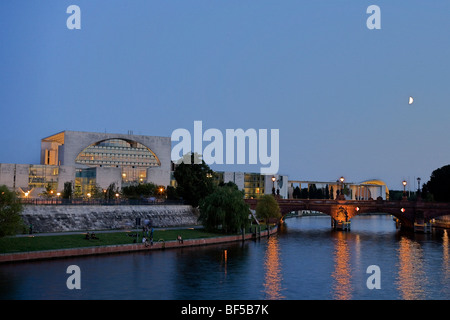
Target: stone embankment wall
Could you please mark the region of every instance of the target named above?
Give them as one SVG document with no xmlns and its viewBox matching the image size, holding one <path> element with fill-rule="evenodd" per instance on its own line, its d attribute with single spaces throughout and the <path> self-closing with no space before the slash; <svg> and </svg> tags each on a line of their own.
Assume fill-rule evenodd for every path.
<svg viewBox="0 0 450 320">
<path fill-rule="evenodd" d="M 77 231 L 119 229 L 128 229 L 135 228 L 136 218 L 141 218 L 141 225 L 150 220 L 152 227 L 173 227 L 194 225 L 198 225 L 198 214 L 197 210 L 187 205 L 137 205 L 135 206 L 119 205 L 25 205 L 22 214 L 23 221 L 27 227 L 32 224 L 33 228 L 33 232 L 52 232 Z"/>
</svg>

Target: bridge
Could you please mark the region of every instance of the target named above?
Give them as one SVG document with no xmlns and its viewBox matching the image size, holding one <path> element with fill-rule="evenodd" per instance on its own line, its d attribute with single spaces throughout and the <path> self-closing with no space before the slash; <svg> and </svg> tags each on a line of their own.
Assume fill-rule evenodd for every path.
<svg viewBox="0 0 450 320">
<path fill-rule="evenodd" d="M 417 201 L 409 201 L 404 198 L 398 201 L 383 200 L 380 196 L 377 200 L 346 200 L 342 197 L 339 197 L 335 200 L 297 199 L 281 199 L 276 197 L 281 213 L 283 217 L 287 214 L 293 211 L 305 210 L 318 211 L 330 216 L 332 225 L 336 229 L 350 229 L 350 220 L 355 216 L 366 213 L 384 213 L 393 215 L 402 228 L 426 232 L 431 230 L 431 220 L 444 215 L 450 215 L 450 203 L 425 202 L 419 197 Z M 251 209 L 256 209 L 258 199 L 245 199 L 246 203 L 248 203 Z"/>
</svg>

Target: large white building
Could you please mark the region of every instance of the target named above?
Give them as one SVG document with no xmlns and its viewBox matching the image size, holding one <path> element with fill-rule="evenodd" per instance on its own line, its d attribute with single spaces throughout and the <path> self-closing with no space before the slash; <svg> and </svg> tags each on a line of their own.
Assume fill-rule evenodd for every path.
<svg viewBox="0 0 450 320">
<path fill-rule="evenodd" d="M 62 191 L 65 182 L 73 182 L 75 186 L 81 193 L 85 193 L 93 186 L 105 189 L 113 183 L 119 188 L 128 184 L 149 182 L 167 187 L 170 183 L 171 159 L 171 137 L 150 136 L 127 134 L 100 133 L 71 131 L 64 131 L 45 138 L 41 140 L 41 153 L 39 165 L 27 164 L 0 164 L 0 185 L 4 184 L 14 190 L 19 191 L 32 197 L 40 193 L 49 184 L 56 193 Z"/>
</svg>

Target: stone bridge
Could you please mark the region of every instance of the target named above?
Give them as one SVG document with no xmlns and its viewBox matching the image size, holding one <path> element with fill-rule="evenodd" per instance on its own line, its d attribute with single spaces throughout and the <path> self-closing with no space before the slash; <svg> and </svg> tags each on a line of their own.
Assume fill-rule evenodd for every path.
<svg viewBox="0 0 450 320">
<path fill-rule="evenodd" d="M 346 200 L 341 198 L 333 200 L 295 199 L 282 199 L 276 198 L 283 216 L 293 211 L 304 210 L 318 211 L 331 216 L 333 225 L 350 222 L 353 217 L 365 213 L 385 213 L 390 214 L 397 218 L 402 228 L 411 229 L 416 229 L 417 226 L 427 225 L 433 219 L 445 215 L 450 215 L 450 203 L 423 202 L 419 197 L 418 201 L 409 201 L 405 199 L 397 201 L 390 201 L 379 198 L 376 200 Z M 248 203 L 251 209 L 255 209 L 257 204 L 257 199 L 246 199 L 246 203 Z"/>
</svg>

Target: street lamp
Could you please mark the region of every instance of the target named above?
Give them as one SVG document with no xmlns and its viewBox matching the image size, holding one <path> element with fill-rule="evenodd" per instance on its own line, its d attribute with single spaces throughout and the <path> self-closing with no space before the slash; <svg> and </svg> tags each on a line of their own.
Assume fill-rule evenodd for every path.
<svg viewBox="0 0 450 320">
<path fill-rule="evenodd" d="M 406 187 L 407 183 L 404 179 L 402 182 L 403 186 L 403 190 L 404 188 L 403 193 L 403 198 L 406 199 Z"/>
<path fill-rule="evenodd" d="M 272 178 L 271 177 L 273 183 L 272 194 L 275 195 L 275 188 L 274 184 L 276 179 L 274 175 Z"/>
<path fill-rule="evenodd" d="M 340 179 L 339 179 L 341 183 L 341 193 L 340 191 L 341 195 L 343 191 L 343 186 L 345 178 L 344 178 L 342 175 Z"/>
<path fill-rule="evenodd" d="M 419 177 L 417 178 L 418 184 L 418 191 L 420 194 L 420 184 L 421 178 Z"/>
</svg>

